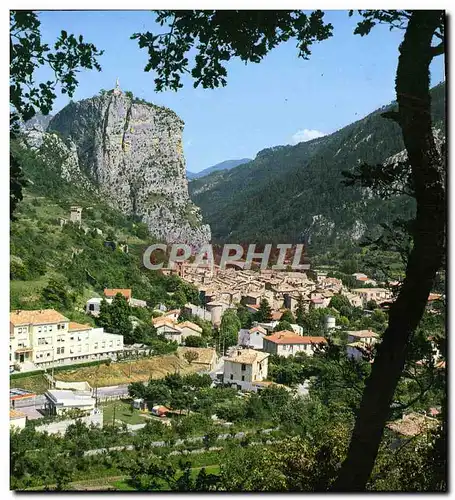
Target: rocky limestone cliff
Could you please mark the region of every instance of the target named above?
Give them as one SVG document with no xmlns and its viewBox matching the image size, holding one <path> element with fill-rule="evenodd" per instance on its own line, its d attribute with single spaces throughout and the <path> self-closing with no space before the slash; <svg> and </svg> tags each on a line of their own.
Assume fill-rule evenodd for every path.
<svg viewBox="0 0 455 500">
<path fill-rule="evenodd" d="M 152 235 L 167 242 L 187 242 L 197 247 L 210 241 L 210 227 L 203 224 L 199 209 L 189 199 L 182 144 L 183 121 L 171 110 L 148 103 L 138 102 L 122 94 L 108 93 L 103 95 L 70 104 L 53 117 L 48 126 L 48 133 L 57 132 L 67 144 L 74 144 L 81 170 L 99 189 L 100 195 L 105 197 L 106 201 L 126 214 L 139 216 L 148 226 Z"/>
</svg>

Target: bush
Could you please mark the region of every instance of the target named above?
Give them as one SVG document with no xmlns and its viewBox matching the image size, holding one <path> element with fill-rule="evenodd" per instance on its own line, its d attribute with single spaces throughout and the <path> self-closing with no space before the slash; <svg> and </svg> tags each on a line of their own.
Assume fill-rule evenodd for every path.
<svg viewBox="0 0 455 500">
<path fill-rule="evenodd" d="M 190 347 L 207 347 L 207 343 L 202 337 L 194 335 L 190 336 L 188 336 L 185 340 L 185 346 Z"/>
</svg>

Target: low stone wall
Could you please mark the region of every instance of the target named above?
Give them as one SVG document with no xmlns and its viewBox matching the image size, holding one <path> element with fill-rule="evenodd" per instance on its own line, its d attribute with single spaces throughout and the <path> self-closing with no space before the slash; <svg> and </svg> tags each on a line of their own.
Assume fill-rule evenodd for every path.
<svg viewBox="0 0 455 500">
<path fill-rule="evenodd" d="M 82 382 L 67 382 L 56 380 L 55 381 L 55 389 L 65 389 L 81 391 L 91 391 L 92 389 L 90 385 L 86 381 Z"/>
<path fill-rule="evenodd" d="M 34 428 L 38 432 L 48 432 L 49 434 L 64 433 L 68 427 L 76 422 L 76 419 L 69 419 L 65 420 L 57 421 Z M 92 424 L 99 427 L 103 427 L 103 411 L 99 411 L 78 419 L 83 423 L 89 426 Z"/>
</svg>

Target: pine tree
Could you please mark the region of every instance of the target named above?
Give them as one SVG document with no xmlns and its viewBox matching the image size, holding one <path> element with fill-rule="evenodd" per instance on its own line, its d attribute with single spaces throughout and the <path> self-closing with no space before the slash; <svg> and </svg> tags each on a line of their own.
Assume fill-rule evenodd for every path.
<svg viewBox="0 0 455 500">
<path fill-rule="evenodd" d="M 95 321 L 97 326 L 104 329 L 109 332 L 112 330 L 112 326 L 111 313 L 110 306 L 104 298 L 102 299 L 100 306 L 100 311 L 98 316 Z"/>
<path fill-rule="evenodd" d="M 304 300 L 302 295 L 300 295 L 297 301 L 297 304 L 295 312 L 296 323 L 302 327 L 305 321 L 305 313 L 306 315 Z"/>
<path fill-rule="evenodd" d="M 271 308 L 268 301 L 266 299 L 262 299 L 260 303 L 260 306 L 258 311 L 255 316 L 256 321 L 261 322 L 268 322 L 272 320 L 272 313 Z"/>
<path fill-rule="evenodd" d="M 286 321 L 289 323 L 295 323 L 295 318 L 291 311 L 288 309 L 286 309 L 283 313 L 281 317 L 280 321 Z"/>
</svg>

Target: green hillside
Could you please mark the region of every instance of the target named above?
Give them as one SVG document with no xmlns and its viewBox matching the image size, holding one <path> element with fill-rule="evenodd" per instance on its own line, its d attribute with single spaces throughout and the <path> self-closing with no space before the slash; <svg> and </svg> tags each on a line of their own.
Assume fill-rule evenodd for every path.
<svg viewBox="0 0 455 500">
<path fill-rule="evenodd" d="M 87 298 L 102 293 L 105 287 L 118 288 L 133 288 L 133 297 L 145 300 L 152 306 L 161 301 L 167 301 L 171 307 L 177 300 L 195 299 L 192 289 L 174 277 L 165 277 L 159 272 L 147 270 L 142 264 L 143 250 L 153 242 L 144 223 L 126 217 L 106 203 L 95 189 L 83 182 L 70 183 L 61 178 L 61 158 L 48 155 L 44 157 L 17 144 L 12 145 L 19 156 L 28 184 L 16 214 L 16 220 L 11 223 L 11 309 L 26 309 L 46 307 L 50 305 L 43 297 L 42 290 L 51 282 L 58 282 L 71 300 L 67 304 L 62 297 L 60 308 L 76 319 Z M 70 205 L 82 206 L 82 227 L 68 222 L 61 227 L 59 218 L 70 219 Z M 129 252 L 125 253 L 119 248 L 119 244 L 127 244 Z M 184 293 L 172 297 L 166 292 L 174 292 L 179 289 Z M 105 245 L 108 240 L 117 244 L 115 249 Z"/>
<path fill-rule="evenodd" d="M 411 217 L 414 209 L 413 200 L 401 198 L 385 201 L 371 197 L 368 192 L 356 187 L 346 187 L 342 185 L 342 171 L 353 169 L 358 162 L 381 163 L 404 148 L 399 127 L 392 121 L 385 119 L 380 115 L 391 106 L 385 106 L 362 119 L 330 135 L 293 146 L 279 146 L 260 151 L 254 161 L 227 171 L 216 172 L 200 179 L 193 180 L 189 185 L 191 199 L 201 208 L 204 218 L 211 226 L 213 241 L 246 242 L 307 242 L 315 252 L 331 246 L 343 246 L 366 235 L 373 236 L 380 230 L 378 224 L 391 221 L 399 215 L 405 218 Z M 445 114 L 445 84 L 440 84 L 432 90 L 434 122 L 436 126 L 442 127 Z"/>
</svg>

